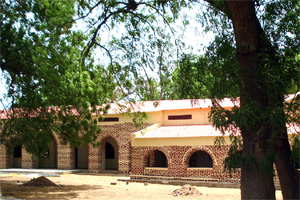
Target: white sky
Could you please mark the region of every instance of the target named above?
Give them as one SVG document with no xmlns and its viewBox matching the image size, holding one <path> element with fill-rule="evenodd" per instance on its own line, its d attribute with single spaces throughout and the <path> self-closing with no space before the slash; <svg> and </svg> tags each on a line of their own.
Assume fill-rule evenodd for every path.
<svg viewBox="0 0 300 200">
<path fill-rule="evenodd" d="M 2 71 L 0 69 L 0 110 L 4 109 L 3 104 L 5 105 L 8 103 L 6 102 L 2 102 L 3 100 L 4 95 L 7 91 L 5 85 L 6 87 L 6 82 Z"/>
</svg>

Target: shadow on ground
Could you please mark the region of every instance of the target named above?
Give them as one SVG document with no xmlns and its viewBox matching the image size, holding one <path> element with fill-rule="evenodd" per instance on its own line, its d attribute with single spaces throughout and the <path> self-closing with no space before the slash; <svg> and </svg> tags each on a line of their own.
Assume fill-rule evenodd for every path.
<svg viewBox="0 0 300 200">
<path fill-rule="evenodd" d="M 78 193 L 79 191 L 88 190 L 95 190 L 104 189 L 100 186 L 80 185 L 62 185 L 47 187 L 25 186 L 18 184 L 14 181 L 1 181 L 2 195 L 5 197 L 9 197 L 21 199 L 70 199 L 78 197 Z"/>
</svg>

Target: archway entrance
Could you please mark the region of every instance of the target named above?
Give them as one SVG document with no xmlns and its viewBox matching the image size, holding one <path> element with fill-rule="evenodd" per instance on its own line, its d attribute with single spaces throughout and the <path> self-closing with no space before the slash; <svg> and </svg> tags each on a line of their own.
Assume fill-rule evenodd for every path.
<svg viewBox="0 0 300 200">
<path fill-rule="evenodd" d="M 207 152 L 203 151 L 195 151 L 190 158 L 189 163 L 189 167 L 193 167 L 206 168 L 212 168 L 213 166 L 213 162 L 211 157 Z"/>
<path fill-rule="evenodd" d="M 75 168 L 78 169 L 88 169 L 88 155 L 89 153 L 88 148 L 88 144 L 83 144 L 83 145 L 75 149 Z"/>
<path fill-rule="evenodd" d="M 48 146 L 48 151 L 45 152 L 44 156 L 38 159 L 38 168 L 42 168 L 55 169 L 57 168 L 57 144 L 54 138 L 51 143 Z"/>
<path fill-rule="evenodd" d="M 102 170 L 118 170 L 119 151 L 119 148 L 117 143 L 115 139 L 111 137 L 109 137 L 103 142 L 102 149 Z"/>
<path fill-rule="evenodd" d="M 10 156 L 10 166 L 13 168 L 21 168 L 22 160 L 22 147 L 20 146 L 15 146 L 13 149 L 12 154 Z"/>
</svg>

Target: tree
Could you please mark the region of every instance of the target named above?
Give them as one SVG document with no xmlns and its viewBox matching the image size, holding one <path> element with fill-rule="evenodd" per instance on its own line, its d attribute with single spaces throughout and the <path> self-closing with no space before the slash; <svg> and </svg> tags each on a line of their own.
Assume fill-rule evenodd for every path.
<svg viewBox="0 0 300 200">
<path fill-rule="evenodd" d="M 293 167 L 291 155 L 293 155 L 288 141 L 286 124 L 293 123 L 299 124 L 297 109 L 299 109 L 299 101 L 297 97 L 290 105 L 284 102 L 284 97 L 293 85 L 295 93 L 300 90 L 294 80 L 299 80 L 299 61 L 297 57 L 299 50 L 299 44 L 296 38 L 299 32 L 299 3 L 295 1 L 274 1 L 270 2 L 256 1 L 256 3 L 261 3 L 264 8 L 264 13 L 259 12 L 259 5 L 255 5 L 255 1 L 208 1 L 214 10 L 206 15 L 212 27 L 219 34 L 208 48 L 204 58 L 207 62 L 205 70 L 211 74 L 213 78 L 208 81 L 207 75 L 203 76 L 192 77 L 185 73 L 190 79 L 195 78 L 199 81 L 207 81 L 206 85 L 211 85 L 208 89 L 208 93 L 215 103 L 211 115 L 214 124 L 222 131 L 226 130 L 235 133 L 237 128 L 241 131 L 243 142 L 241 143 L 234 139 L 228 157 L 225 161 L 225 167 L 229 168 L 233 167 L 231 161 L 235 161 L 237 149 L 242 148 L 243 152 L 240 157 L 243 162 L 241 184 L 242 199 L 275 199 L 275 190 L 273 180 L 273 163 L 275 163 L 282 189 L 284 199 L 299 199 L 299 176 L 297 168 Z M 218 100 L 227 97 L 240 97 L 240 107 L 234 107 L 231 112 L 219 107 Z M 192 64 L 199 69 L 203 68 L 203 62 L 199 61 Z M 293 149 L 297 155 L 297 141 L 295 141 Z M 193 92 L 202 88 L 198 86 Z M 260 26 L 263 20 L 264 27 Z M 193 68 L 189 66 L 186 71 Z"/>
<path fill-rule="evenodd" d="M 295 111 L 286 115 L 285 111 L 289 112 L 291 107 L 286 107 L 283 98 L 295 80 L 299 80 L 299 60 L 295 59 L 299 50 L 299 43 L 294 40 L 298 35 L 299 21 L 298 15 L 299 11 L 299 3 L 286 1 L 274 2 L 266 2 L 258 1 L 265 6 L 265 13 L 259 13 L 259 5 L 255 5 L 255 1 L 208 1 L 220 13 L 208 16 L 213 23 L 218 23 L 219 33 L 206 55 L 209 66 L 207 70 L 214 74 L 213 79 L 210 83 L 212 87 L 209 91 L 212 98 L 219 99 L 225 96 L 240 97 L 240 108 L 234 108 L 231 113 L 220 107 L 216 100 L 212 113 L 214 124 L 221 130 L 227 130 L 236 132 L 232 129 L 240 128 L 243 139 L 242 147 L 243 151 L 242 159 L 243 163 L 242 167 L 241 190 L 243 199 L 262 198 L 275 199 L 275 190 L 273 180 L 273 163 L 275 163 L 282 189 L 284 199 L 299 199 L 299 177 L 297 169 L 292 167 L 291 150 L 288 140 L 286 123 L 300 123 L 296 120 L 289 120 L 290 116 L 299 116 Z M 296 98 L 293 104 L 294 108 L 299 109 L 299 99 Z M 227 167 L 231 165 L 228 162 L 235 152 L 231 152 L 225 163 Z M 257 16 L 260 15 L 265 25 L 264 30 Z M 233 30 L 235 41 L 227 40 L 233 36 L 228 30 Z M 236 51 L 236 56 L 231 53 Z"/>
<path fill-rule="evenodd" d="M 292 105 L 285 105 L 284 98 L 286 87 L 299 80 L 298 73 L 299 60 L 294 59 L 299 52 L 299 1 L 248 1 L 206 0 L 209 12 L 207 16 L 213 24 L 222 22 L 223 36 L 229 36 L 235 39 L 226 41 L 230 49 L 228 53 L 229 59 L 220 60 L 215 58 L 216 68 L 226 73 L 226 77 L 212 72 L 205 75 L 213 77 L 214 83 L 224 83 L 227 87 L 209 88 L 213 91 L 209 96 L 219 98 L 225 95 L 240 96 L 240 107 L 228 112 L 218 106 L 217 99 L 212 114 L 215 125 L 222 130 L 240 128 L 243 139 L 243 157 L 246 162 L 242 166 L 241 190 L 243 199 L 275 199 L 275 189 L 273 179 L 273 163 L 275 163 L 285 199 L 299 198 L 299 181 L 296 177 L 297 171 L 290 162 L 292 153 L 287 136 L 286 122 L 290 122 L 297 118 L 290 119 L 286 113 L 286 108 L 294 108 L 287 111 L 296 116 L 300 115 L 296 111 L 298 99 L 293 100 Z M 20 55 L 19 50 L 30 47 L 45 47 L 55 49 L 64 35 L 68 36 L 72 25 L 76 21 L 84 21 L 87 25 L 86 31 L 77 35 L 75 31 L 70 31 L 77 36 L 78 41 L 83 41 L 76 47 L 82 51 L 79 71 L 85 68 L 85 79 L 79 75 L 79 82 L 74 81 L 82 88 L 81 80 L 91 81 L 94 73 L 91 52 L 102 49 L 100 60 L 105 53 L 109 58 L 110 64 L 103 71 L 115 72 L 115 81 L 120 85 L 118 97 L 123 95 L 132 98 L 134 87 L 141 89 L 138 85 L 145 82 L 147 86 L 153 87 L 153 80 L 145 75 L 140 78 L 138 68 L 145 72 L 144 66 L 156 66 L 161 73 L 158 89 L 163 89 L 168 82 L 161 81 L 169 76 L 168 68 L 164 61 L 181 48 L 177 40 L 172 40 L 176 35 L 171 24 L 177 21 L 181 7 L 194 6 L 194 1 L 171 1 L 165 0 L 143 1 L 88 0 L 70 1 L 66 15 L 58 19 L 66 19 L 62 21 L 54 20 L 53 16 L 61 16 L 62 12 L 56 13 L 52 7 L 62 8 L 66 5 L 58 1 L 53 4 L 49 1 L 36 0 L 25 3 L 21 1 L 16 1 L 13 12 L 9 12 L 8 2 L 4 1 L 6 11 L 4 16 L 9 15 L 8 19 L 20 21 L 21 26 L 13 25 L 20 29 L 17 33 L 22 35 L 10 34 L 22 39 L 20 43 L 12 43 L 10 52 Z M 21 93 L 16 93 L 15 88 L 11 88 L 13 93 L 23 96 L 44 87 L 38 86 L 46 76 L 40 79 L 33 78 L 38 68 L 31 70 L 32 64 L 30 51 L 22 51 L 19 64 L 1 67 L 11 74 L 12 80 L 21 78 L 17 88 L 22 88 Z M 44 45 L 30 45 L 35 36 L 30 36 L 32 25 L 38 31 L 32 33 L 42 33 L 41 37 L 51 34 L 55 40 Z M 91 122 L 87 110 L 89 100 L 83 101 L 75 98 L 74 106 L 80 111 L 87 111 L 79 115 L 88 117 L 82 125 Z M 32 13 L 42 14 L 34 16 L 42 26 L 33 23 L 27 26 L 27 9 Z M 40 99 L 41 91 L 32 93 L 38 103 L 52 95 L 46 95 Z M 110 36 L 104 37 L 105 31 L 116 30 L 120 31 L 119 36 Z M 147 98 L 158 98 L 162 96 L 153 91 Z M 211 53 L 200 61 L 208 62 L 213 57 Z M 46 104 L 39 104 L 43 107 L 55 105 L 53 99 Z M 24 98 L 17 97 L 17 105 L 22 105 Z M 5 61 L 13 63 L 12 56 L 6 56 Z M 31 63 L 20 69 L 16 67 L 25 63 Z M 170 50 L 172 46 L 177 46 L 175 52 Z M 4 21 L 5 27 L 10 25 L 9 21 Z M 226 49 L 218 53 L 224 56 Z M 27 32 L 23 32 L 23 27 L 27 27 Z M 224 37 L 219 37 L 219 45 Z M 231 59 L 232 63 L 223 67 Z M 108 45 L 103 41 L 110 40 Z M 76 123 L 74 118 L 70 123 Z M 261 21 L 265 23 L 263 28 Z M 124 31 L 119 27 L 125 27 Z M 23 48 L 13 48 L 17 46 Z"/>
<path fill-rule="evenodd" d="M 281 48 L 273 44 L 266 32 L 262 27 L 257 17 L 254 1 L 226 1 L 222 3 L 215 1 L 209 1 L 209 3 L 224 13 L 232 21 L 235 38 L 237 58 L 239 65 L 239 74 L 240 80 L 238 84 L 240 96 L 240 108 L 234 114 L 234 120 L 231 116 L 229 119 L 240 128 L 243 139 L 243 154 L 254 161 L 248 162 L 248 166 L 242 166 L 242 175 L 241 180 L 242 188 L 242 198 L 275 198 L 273 178 L 271 173 L 273 167 L 273 163 L 275 163 L 282 189 L 283 195 L 285 199 L 295 199 L 299 198 L 299 181 L 296 177 L 298 172 L 291 166 L 291 149 L 289 144 L 287 135 L 286 118 L 284 108 L 284 88 L 289 82 L 292 69 L 287 69 L 283 65 L 288 63 L 279 53 Z M 276 11 L 296 7 L 289 14 L 295 12 L 299 12 L 299 2 L 281 2 L 275 2 L 266 8 L 272 10 L 271 6 L 283 6 Z"/>
<path fill-rule="evenodd" d="M 105 112 L 105 108 L 95 107 L 111 101 L 115 87 L 113 78 L 103 66 L 94 64 L 91 55 L 87 55 L 84 63 L 81 57 L 81 51 L 85 48 L 83 32 L 72 29 L 75 1 L 68 1 L 63 3 L 59 1 L 1 1 L 1 11 L 0 15 L 1 21 L 1 60 L 1 69 L 7 72 L 8 91 L 7 96 L 11 103 L 10 110 L 3 111 L 7 118 L 3 124 L 1 121 L 1 142 L 10 148 L 21 145 L 30 153 L 40 157 L 47 149 L 47 145 L 53 138 L 52 133 L 56 132 L 63 141 L 76 147 L 86 142 L 97 144 L 95 140 L 100 132 L 97 121 L 91 117 L 91 112 Z"/>
</svg>

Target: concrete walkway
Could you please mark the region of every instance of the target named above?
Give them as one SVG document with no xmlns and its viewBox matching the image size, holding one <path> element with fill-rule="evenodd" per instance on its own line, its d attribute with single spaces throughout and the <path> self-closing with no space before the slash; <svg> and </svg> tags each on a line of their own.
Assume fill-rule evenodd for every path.
<svg viewBox="0 0 300 200">
<path fill-rule="evenodd" d="M 79 173 L 83 170 L 77 170 L 79 169 L 73 170 L 69 170 L 51 169 L 29 169 L 13 168 L 9 168 L 7 169 L 0 169 L 0 174 L 13 174 L 11 173 L 20 174 L 33 174 L 37 175 L 37 174 L 41 176 L 57 176 L 63 174 L 70 174 L 75 173 Z"/>
</svg>

